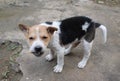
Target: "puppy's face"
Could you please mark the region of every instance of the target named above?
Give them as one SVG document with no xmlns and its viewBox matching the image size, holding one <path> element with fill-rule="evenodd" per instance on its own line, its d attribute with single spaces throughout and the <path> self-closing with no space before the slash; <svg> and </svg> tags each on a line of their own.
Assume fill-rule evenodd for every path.
<svg viewBox="0 0 120 81">
<path fill-rule="evenodd" d="M 31 52 L 36 56 L 41 56 L 45 51 L 45 50 L 49 43 L 54 32 L 55 31 L 57 31 L 57 28 L 53 27 L 48 27 L 40 25 L 37 25 L 30 27 L 27 26 L 22 24 L 19 24 L 19 27 L 24 34 L 27 39 L 28 42 L 30 47 L 30 52 Z"/>
</svg>

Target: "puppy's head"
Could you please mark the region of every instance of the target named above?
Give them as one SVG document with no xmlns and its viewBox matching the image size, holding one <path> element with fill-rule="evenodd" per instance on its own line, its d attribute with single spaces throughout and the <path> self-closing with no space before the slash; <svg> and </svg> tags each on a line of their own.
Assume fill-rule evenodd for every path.
<svg viewBox="0 0 120 81">
<path fill-rule="evenodd" d="M 31 52 L 36 56 L 41 56 L 45 51 L 45 50 L 49 43 L 51 39 L 54 32 L 55 31 L 57 31 L 57 28 L 53 27 L 48 27 L 40 25 L 37 25 L 30 27 L 27 26 L 22 24 L 19 24 L 19 26 L 20 30 L 24 33 L 25 37 L 26 37 L 30 47 L 30 52 Z"/>
</svg>

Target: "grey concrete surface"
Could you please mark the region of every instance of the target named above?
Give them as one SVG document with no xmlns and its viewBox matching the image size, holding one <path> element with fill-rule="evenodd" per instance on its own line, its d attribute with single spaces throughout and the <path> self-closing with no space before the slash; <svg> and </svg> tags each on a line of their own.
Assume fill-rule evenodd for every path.
<svg viewBox="0 0 120 81">
<path fill-rule="evenodd" d="M 87 0 L 35 0 L 26 0 L 28 5 L 27 6 L 21 5 L 23 6 L 10 5 L 9 7 L 1 8 L 0 9 L 0 40 L 9 39 L 18 41 L 22 43 L 24 47 L 24 49 L 21 54 L 18 58 L 17 60 L 23 73 L 23 77 L 22 77 L 21 81 L 120 81 L 120 8 L 118 7 L 110 7 L 96 4 L 91 1 Z M 65 65 L 63 70 L 62 73 L 55 73 L 53 72 L 53 68 L 56 64 L 56 57 L 53 61 L 49 62 L 48 63 L 45 59 L 45 55 L 49 52 L 46 52 L 43 56 L 39 57 L 34 56 L 28 52 L 28 47 L 25 39 L 21 31 L 17 28 L 18 23 L 22 23 L 30 25 L 37 24 L 41 22 L 49 21 L 58 20 L 73 16 L 77 16 L 75 15 L 84 15 L 89 17 L 100 23 L 104 24 L 107 28 L 108 30 L 108 40 L 106 44 L 103 44 L 102 39 L 102 35 L 101 31 L 97 29 L 96 36 L 93 47 L 91 55 L 87 65 L 84 69 L 81 69 L 77 68 L 77 64 L 82 58 L 83 52 L 82 48 L 82 44 L 80 44 L 77 48 L 72 51 L 70 55 L 66 56 L 65 57 Z"/>
</svg>

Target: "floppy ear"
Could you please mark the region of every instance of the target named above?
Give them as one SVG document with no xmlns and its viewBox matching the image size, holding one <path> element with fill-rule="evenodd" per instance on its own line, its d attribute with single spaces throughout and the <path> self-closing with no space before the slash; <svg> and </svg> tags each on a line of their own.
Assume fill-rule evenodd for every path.
<svg viewBox="0 0 120 81">
<path fill-rule="evenodd" d="M 28 26 L 21 24 L 19 24 L 19 27 L 21 31 L 25 34 L 28 33 L 28 29 L 29 30 Z"/>
<path fill-rule="evenodd" d="M 55 30 L 56 32 L 58 29 L 54 27 L 48 27 L 47 29 L 48 33 L 53 34 Z"/>
</svg>

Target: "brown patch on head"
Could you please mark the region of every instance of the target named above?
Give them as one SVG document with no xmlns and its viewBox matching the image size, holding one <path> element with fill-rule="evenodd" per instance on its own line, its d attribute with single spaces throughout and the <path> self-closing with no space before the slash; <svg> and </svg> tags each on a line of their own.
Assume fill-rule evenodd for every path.
<svg viewBox="0 0 120 81">
<path fill-rule="evenodd" d="M 33 26 L 29 28 L 29 32 L 27 36 L 26 37 L 29 42 L 29 43 L 31 46 L 36 39 L 37 39 L 36 30 L 36 26 Z"/>
<path fill-rule="evenodd" d="M 47 46 L 51 39 L 52 35 L 48 33 L 47 28 L 46 26 L 40 26 L 39 28 L 39 32 L 40 40 L 42 40 L 45 46 Z"/>
<path fill-rule="evenodd" d="M 57 30 L 57 28 L 53 27 L 40 26 L 39 29 L 39 31 L 40 39 L 45 43 L 43 44 L 47 46 L 50 41 L 52 36 L 55 30 L 56 32 Z"/>
<path fill-rule="evenodd" d="M 32 45 L 34 41 L 38 40 L 43 42 L 46 47 L 47 47 L 47 46 L 49 43 L 54 32 L 55 31 L 58 29 L 54 27 L 48 27 L 40 25 L 36 25 L 28 28 L 27 26 L 23 25 L 19 25 L 20 28 L 24 33 L 29 42 L 30 45 Z"/>
</svg>

